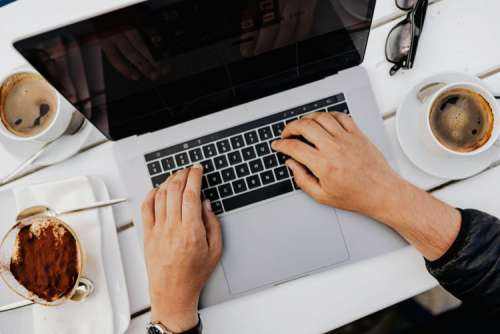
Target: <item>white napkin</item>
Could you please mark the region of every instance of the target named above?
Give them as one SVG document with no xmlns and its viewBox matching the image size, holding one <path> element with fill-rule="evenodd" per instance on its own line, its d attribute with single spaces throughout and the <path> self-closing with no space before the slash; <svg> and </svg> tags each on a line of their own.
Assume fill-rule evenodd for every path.
<svg viewBox="0 0 500 334">
<path fill-rule="evenodd" d="M 82 302 L 67 301 L 62 305 L 55 307 L 49 307 L 38 305 L 33 306 L 34 334 L 113 334 L 113 323 L 112 308 L 105 275 L 101 246 L 101 228 L 97 209 L 66 215 L 58 217 L 72 227 L 78 235 L 84 248 L 86 259 L 83 276 L 92 280 L 95 286 L 95 291 L 89 298 Z M 37 185 L 14 190 L 15 199 L 19 211 L 32 206 L 43 205 L 57 211 L 75 208 L 97 202 L 88 178 L 83 177 L 47 184 Z"/>
</svg>

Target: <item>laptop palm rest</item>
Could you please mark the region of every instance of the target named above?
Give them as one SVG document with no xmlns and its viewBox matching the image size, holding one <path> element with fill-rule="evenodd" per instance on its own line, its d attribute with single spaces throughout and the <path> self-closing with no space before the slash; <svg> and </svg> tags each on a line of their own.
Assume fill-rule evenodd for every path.
<svg viewBox="0 0 500 334">
<path fill-rule="evenodd" d="M 292 279 L 313 271 L 345 261 L 349 258 L 345 242 L 334 209 L 319 205 L 303 193 L 298 194 L 262 204 L 222 218 L 223 235 L 225 244 L 222 267 L 232 295 Z"/>
</svg>

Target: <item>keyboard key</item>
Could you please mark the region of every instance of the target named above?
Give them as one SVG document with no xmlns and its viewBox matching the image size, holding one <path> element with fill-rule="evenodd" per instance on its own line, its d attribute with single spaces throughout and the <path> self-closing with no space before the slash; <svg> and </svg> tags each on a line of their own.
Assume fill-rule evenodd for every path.
<svg viewBox="0 0 500 334">
<path fill-rule="evenodd" d="M 247 161 L 255 158 L 256 157 L 256 153 L 254 148 L 252 147 L 247 147 L 243 149 L 242 150 L 242 154 L 245 161 Z"/>
<path fill-rule="evenodd" d="M 275 177 L 274 176 L 273 171 L 269 170 L 271 171 L 266 171 L 260 174 L 260 178 L 261 178 L 263 184 L 266 185 L 274 182 L 275 181 Z"/>
<path fill-rule="evenodd" d="M 240 208 L 252 204 L 278 196 L 284 194 L 294 191 L 292 183 L 288 180 L 278 183 L 274 184 L 258 189 L 251 191 L 247 193 L 228 198 L 223 201 L 223 205 L 226 212 Z"/>
<path fill-rule="evenodd" d="M 233 168 L 231 167 L 226 169 L 225 169 L 221 171 L 221 174 L 224 182 L 228 182 L 233 180 L 236 179 L 236 174 Z"/>
<path fill-rule="evenodd" d="M 250 173 L 250 171 L 247 163 L 243 163 L 235 167 L 236 173 L 238 177 L 238 178 L 242 178 L 249 175 Z"/>
<path fill-rule="evenodd" d="M 243 136 L 239 135 L 234 137 L 233 137 L 230 139 L 233 150 L 237 150 L 245 146 L 244 143 Z"/>
<path fill-rule="evenodd" d="M 162 166 L 164 171 L 169 171 L 175 168 L 176 167 L 175 164 L 173 157 L 169 157 L 162 160 L 161 161 Z"/>
<path fill-rule="evenodd" d="M 240 152 L 241 151 L 235 151 L 228 154 L 228 158 L 231 165 L 235 165 L 242 162 L 243 161 L 242 156 Z"/>
<path fill-rule="evenodd" d="M 246 178 L 246 180 L 247 184 L 249 189 L 254 189 L 261 186 L 261 183 L 258 175 L 253 175 Z"/>
<path fill-rule="evenodd" d="M 237 194 L 243 192 L 247 190 L 247 187 L 245 182 L 242 178 L 242 180 L 237 180 L 233 182 L 232 183 L 233 188 L 235 193 Z"/>
<path fill-rule="evenodd" d="M 270 139 L 273 137 L 271 129 L 269 126 L 267 126 L 258 130 L 259 135 L 260 139 L 260 141 L 265 141 Z"/>
<path fill-rule="evenodd" d="M 206 158 L 209 158 L 214 156 L 218 154 L 217 153 L 216 148 L 214 144 L 210 144 L 203 147 L 203 151 Z"/>
<path fill-rule="evenodd" d="M 215 201 L 219 199 L 220 197 L 218 193 L 217 188 L 211 188 L 203 191 L 204 196 L 205 198 L 210 200 L 211 201 Z"/>
<path fill-rule="evenodd" d="M 160 162 L 156 161 L 155 162 L 149 163 L 147 166 L 148 170 L 150 175 L 154 175 L 162 172 L 162 171 L 161 167 Z"/>
<path fill-rule="evenodd" d="M 211 187 L 216 186 L 222 183 L 221 173 L 217 172 L 217 171 L 213 173 L 207 175 L 207 179 L 209 184 Z"/>
<path fill-rule="evenodd" d="M 158 187 L 166 181 L 171 174 L 170 173 L 166 173 L 164 174 L 163 174 L 153 177 L 152 180 L 153 187 Z"/>
<path fill-rule="evenodd" d="M 228 182 L 227 184 L 224 184 L 218 187 L 219 195 L 220 193 L 221 198 L 229 197 L 229 196 L 233 195 L 233 191 L 231 186 Z"/>
<path fill-rule="evenodd" d="M 255 131 L 251 131 L 249 132 L 244 134 L 245 140 L 247 145 L 251 145 L 255 144 L 259 141 L 258 139 L 257 132 Z"/>
<path fill-rule="evenodd" d="M 278 164 L 280 165 L 284 165 L 286 161 L 287 161 L 289 157 L 281 153 L 277 153 L 276 156 L 277 156 Z"/>
<path fill-rule="evenodd" d="M 202 189 L 207 189 L 209 187 L 207 178 L 208 177 L 204 176 L 202 178 Z"/>
<path fill-rule="evenodd" d="M 219 201 L 216 201 L 211 203 L 212 210 L 216 215 L 220 214 L 224 212 L 222 205 L 223 204 Z"/>
<path fill-rule="evenodd" d="M 289 119 L 285 121 L 286 125 L 287 125 L 299 119 L 298 117 L 294 117 L 296 118 Z"/>
<path fill-rule="evenodd" d="M 285 127 L 285 123 L 284 122 L 280 122 L 273 125 L 272 126 L 273 133 L 275 137 L 281 137 L 281 135 Z"/>
<path fill-rule="evenodd" d="M 251 172 L 254 174 L 260 172 L 264 170 L 264 168 L 263 163 L 261 159 L 258 159 L 254 160 L 249 163 Z"/>
<path fill-rule="evenodd" d="M 276 156 L 277 155 L 271 154 L 273 155 L 269 155 L 263 158 L 264 165 L 266 169 L 269 169 L 274 168 L 278 166 L 278 162 Z"/>
<path fill-rule="evenodd" d="M 328 110 L 330 112 L 341 112 L 347 114 L 351 113 L 350 112 L 346 103 L 343 103 L 341 104 L 329 107 Z"/>
<path fill-rule="evenodd" d="M 227 159 L 226 156 L 218 156 L 213 159 L 215 164 L 216 169 L 222 169 L 228 166 L 229 164 Z"/>
<path fill-rule="evenodd" d="M 188 153 L 183 153 L 176 155 L 175 158 L 177 165 L 177 166 L 182 167 L 189 164 L 189 158 L 187 154 Z"/>
<path fill-rule="evenodd" d="M 255 146 L 258 156 L 263 156 L 269 154 L 271 151 L 267 142 L 266 142 L 258 144 L 256 147 Z"/>
<path fill-rule="evenodd" d="M 282 166 L 275 169 L 274 168 L 274 172 L 276 179 L 279 181 L 288 178 L 290 175 L 286 166 Z"/>
<path fill-rule="evenodd" d="M 229 140 L 225 139 L 227 140 L 224 140 L 217 142 L 217 146 L 219 154 L 221 154 L 229 152 L 231 150 Z"/>
<path fill-rule="evenodd" d="M 202 160 L 203 158 L 202 150 L 199 148 L 197 148 L 190 151 L 189 152 L 189 156 L 191 160 L 192 163 L 197 162 Z"/>
<path fill-rule="evenodd" d="M 213 172 L 215 169 L 214 165 L 212 161 L 213 160 L 206 160 L 201 163 L 203 167 L 205 175 L 206 174 Z"/>
</svg>

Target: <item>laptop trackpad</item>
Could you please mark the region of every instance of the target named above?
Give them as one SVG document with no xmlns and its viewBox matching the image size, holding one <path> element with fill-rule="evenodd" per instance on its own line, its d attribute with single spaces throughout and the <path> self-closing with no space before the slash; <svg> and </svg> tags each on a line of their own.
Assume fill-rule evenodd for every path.
<svg viewBox="0 0 500 334">
<path fill-rule="evenodd" d="M 317 204 L 303 193 L 299 194 L 263 204 L 234 214 L 222 219 L 225 246 L 222 264 L 232 295 L 299 277 L 310 272 L 348 260 L 348 254 L 339 224 L 334 210 Z"/>
</svg>

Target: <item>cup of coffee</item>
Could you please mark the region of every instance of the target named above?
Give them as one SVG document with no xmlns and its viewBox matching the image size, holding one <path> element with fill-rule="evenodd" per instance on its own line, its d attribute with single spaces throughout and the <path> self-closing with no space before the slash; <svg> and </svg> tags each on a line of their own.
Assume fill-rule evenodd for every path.
<svg viewBox="0 0 500 334">
<path fill-rule="evenodd" d="M 75 232 L 66 223 L 55 217 L 41 215 L 19 221 L 7 234 L 0 245 L 0 275 L 7 285 L 16 293 L 22 297 L 41 305 L 52 306 L 59 305 L 68 300 L 75 299 L 76 291 L 82 278 L 85 260 L 83 248 Z"/>
<path fill-rule="evenodd" d="M 0 133 L 10 139 L 18 141 L 37 141 L 46 143 L 54 140 L 61 136 L 69 126 L 74 108 L 40 75 L 31 69 L 27 68 L 17 71 L 0 80 Z"/>
<path fill-rule="evenodd" d="M 475 83 L 462 82 L 445 85 L 432 94 L 425 102 L 425 119 L 423 133 L 423 139 L 430 145 L 440 151 L 461 156 L 470 156 L 479 154 L 489 149 L 497 141 L 500 134 L 500 112 L 499 107 L 493 95 L 486 89 Z"/>
</svg>

